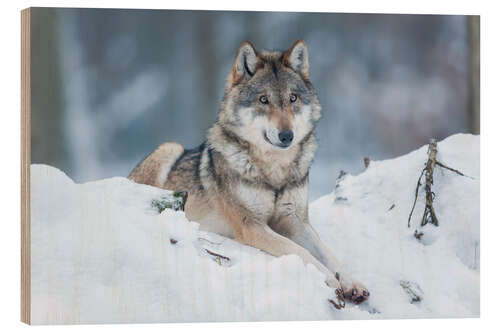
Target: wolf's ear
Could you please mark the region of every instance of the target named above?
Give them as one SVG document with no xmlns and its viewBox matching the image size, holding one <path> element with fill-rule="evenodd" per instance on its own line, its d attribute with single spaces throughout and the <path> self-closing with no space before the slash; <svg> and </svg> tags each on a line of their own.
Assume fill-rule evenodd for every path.
<svg viewBox="0 0 500 333">
<path fill-rule="evenodd" d="M 231 78 L 232 82 L 231 81 L 232 85 L 236 84 L 242 79 L 246 77 L 250 78 L 254 75 L 257 67 L 258 59 L 257 54 L 254 47 L 250 42 L 246 41 L 239 47 L 238 54 L 234 62 Z"/>
<path fill-rule="evenodd" d="M 309 73 L 308 52 L 306 44 L 303 40 L 297 40 L 294 44 L 289 50 L 284 53 L 283 60 L 284 64 L 303 76 L 305 78 L 309 78 Z"/>
</svg>

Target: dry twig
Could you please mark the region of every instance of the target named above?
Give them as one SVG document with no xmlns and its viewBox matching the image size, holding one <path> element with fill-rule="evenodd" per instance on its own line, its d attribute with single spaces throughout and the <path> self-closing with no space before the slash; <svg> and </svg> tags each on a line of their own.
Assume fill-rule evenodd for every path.
<svg viewBox="0 0 500 333">
<path fill-rule="evenodd" d="M 411 211 L 409 215 L 408 222 L 408 228 L 410 228 L 410 223 L 411 219 L 416 203 L 418 196 L 419 189 L 421 185 L 421 179 L 424 173 L 425 169 L 426 168 L 424 168 L 421 173 L 419 178 L 418 179 L 416 188 L 414 202 Z"/>
<path fill-rule="evenodd" d="M 458 175 L 466 177 L 471 179 L 475 179 L 475 178 L 464 174 L 460 171 L 456 169 L 454 169 L 438 161 L 436 161 L 436 165 L 440 166 L 441 167 L 449 170 L 458 174 Z"/>
<path fill-rule="evenodd" d="M 217 263 L 222 266 L 222 263 L 225 262 L 230 262 L 230 258 L 229 258 L 225 256 L 211 251 L 205 248 L 204 250 L 211 256 L 212 256 Z"/>
<path fill-rule="evenodd" d="M 370 157 L 364 157 L 364 162 L 365 168 L 368 168 L 370 164 L 371 160 Z"/>
<path fill-rule="evenodd" d="M 423 232 L 419 232 L 416 230 L 415 229 L 414 236 L 415 238 L 419 240 L 422 238 L 423 234 Z"/>
<path fill-rule="evenodd" d="M 447 166 L 436 159 L 437 151 L 437 144 L 435 139 L 431 139 L 428 148 L 428 159 L 418 179 L 415 194 L 414 202 L 408 218 L 408 228 L 410 224 L 418 196 L 420 186 L 422 185 L 421 181 L 423 176 L 425 175 L 425 190 L 426 198 L 424 212 L 421 222 L 421 226 L 424 226 L 429 223 L 439 226 L 439 224 L 433 205 L 435 194 L 432 190 L 433 180 L 433 173 L 436 165 L 456 173 L 456 174 L 473 179 L 472 177 L 467 176 L 460 171 Z M 424 234 L 415 230 L 415 237 L 419 240 L 422 236 Z"/>
<path fill-rule="evenodd" d="M 337 297 L 338 303 L 331 299 L 328 299 L 328 300 L 337 310 L 341 309 L 345 307 L 345 301 L 344 296 L 342 291 L 338 289 L 336 289 L 335 292 Z"/>
</svg>

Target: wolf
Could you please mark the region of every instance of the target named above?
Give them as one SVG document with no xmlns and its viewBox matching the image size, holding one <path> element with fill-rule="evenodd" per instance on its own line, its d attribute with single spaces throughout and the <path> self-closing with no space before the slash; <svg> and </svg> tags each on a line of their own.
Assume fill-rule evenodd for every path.
<svg viewBox="0 0 500 333">
<path fill-rule="evenodd" d="M 304 40 L 297 40 L 289 50 L 282 52 L 256 51 L 251 42 L 244 42 L 239 48 L 231 70 L 226 81 L 225 92 L 216 121 L 208 131 L 205 142 L 197 148 L 186 150 L 178 143 L 168 142 L 162 144 L 140 163 L 129 175 L 131 181 L 171 190 L 188 192 L 185 210 L 187 219 L 200 223 L 200 229 L 217 233 L 276 256 L 296 254 L 307 264 L 312 264 L 325 274 L 327 285 L 334 289 L 337 300 L 332 302 L 337 309 L 343 307 L 346 300 L 358 304 L 368 299 L 370 294 L 366 287 L 352 278 L 321 239 L 308 221 L 308 172 L 318 145 L 313 131 L 321 115 L 321 106 L 309 77 L 308 49 Z"/>
</svg>

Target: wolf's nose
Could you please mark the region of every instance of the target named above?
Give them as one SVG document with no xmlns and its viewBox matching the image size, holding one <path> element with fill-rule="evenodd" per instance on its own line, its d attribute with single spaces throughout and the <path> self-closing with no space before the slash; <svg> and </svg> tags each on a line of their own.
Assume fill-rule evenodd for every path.
<svg viewBox="0 0 500 333">
<path fill-rule="evenodd" d="M 278 135 L 279 139 L 281 142 L 282 143 L 289 146 L 293 139 L 293 132 L 290 130 L 286 130 L 281 132 Z"/>
</svg>

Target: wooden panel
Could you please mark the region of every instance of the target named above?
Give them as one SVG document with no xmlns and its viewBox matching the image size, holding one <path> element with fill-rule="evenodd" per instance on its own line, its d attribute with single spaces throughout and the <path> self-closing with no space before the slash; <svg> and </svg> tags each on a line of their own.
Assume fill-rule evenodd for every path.
<svg viewBox="0 0 500 333">
<path fill-rule="evenodd" d="M 30 8 L 21 11 L 21 84 L 21 184 L 21 321 L 30 325 L 31 309 L 31 283 L 30 270 L 31 266 L 30 235 L 30 159 L 30 110 L 31 104 L 30 73 Z"/>
</svg>

